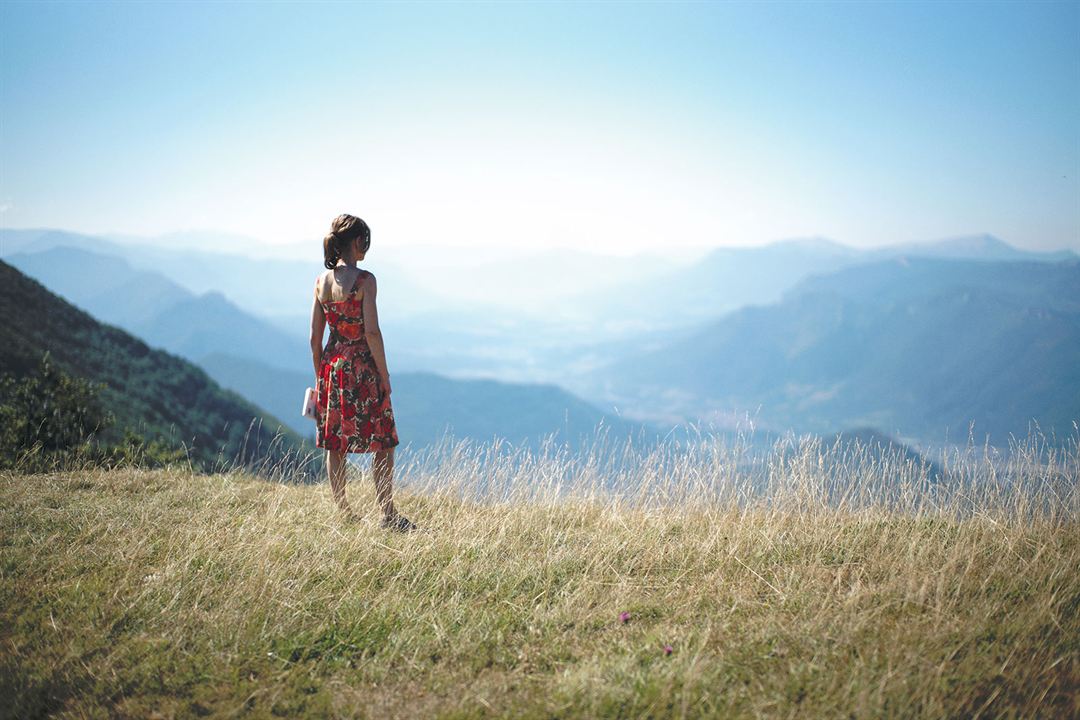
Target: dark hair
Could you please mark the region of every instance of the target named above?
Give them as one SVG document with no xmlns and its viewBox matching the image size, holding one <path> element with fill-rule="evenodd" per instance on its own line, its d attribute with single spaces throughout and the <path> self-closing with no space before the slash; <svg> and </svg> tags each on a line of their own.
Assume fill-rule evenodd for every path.
<svg viewBox="0 0 1080 720">
<path fill-rule="evenodd" d="M 331 222 L 331 231 L 323 238 L 324 264 L 327 269 L 333 269 L 341 258 L 344 248 L 359 237 L 365 253 L 370 245 L 370 229 L 362 219 L 348 214 L 341 214 Z"/>
</svg>

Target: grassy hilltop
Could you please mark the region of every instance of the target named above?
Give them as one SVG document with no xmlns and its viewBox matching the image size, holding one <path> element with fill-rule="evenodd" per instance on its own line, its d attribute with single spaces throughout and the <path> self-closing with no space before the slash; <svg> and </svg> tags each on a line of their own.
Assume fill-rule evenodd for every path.
<svg viewBox="0 0 1080 720">
<path fill-rule="evenodd" d="M 639 467 L 633 502 L 612 487 L 601 493 L 585 467 L 572 488 L 550 479 L 568 468 L 561 459 L 501 463 L 488 451 L 452 450 L 440 462 L 403 467 L 399 503 L 426 531 L 402 537 L 378 530 L 368 477 L 352 477 L 349 498 L 372 519 L 350 524 L 334 513 L 326 487 L 268 483 L 240 473 L 201 475 L 185 470 L 94 470 L 39 476 L 0 474 L 0 625 L 3 643 L 0 717 L 133 717 L 734 717 L 1070 716 L 1080 712 L 1080 548 L 1076 489 L 1080 452 L 1019 455 L 971 470 L 945 465 L 953 491 L 927 489 L 916 499 L 919 470 L 878 461 L 871 468 L 845 449 L 846 471 L 822 477 L 821 449 L 810 446 L 766 469 L 767 484 L 743 482 L 735 464 L 706 450 L 673 464 L 655 454 Z"/>
</svg>

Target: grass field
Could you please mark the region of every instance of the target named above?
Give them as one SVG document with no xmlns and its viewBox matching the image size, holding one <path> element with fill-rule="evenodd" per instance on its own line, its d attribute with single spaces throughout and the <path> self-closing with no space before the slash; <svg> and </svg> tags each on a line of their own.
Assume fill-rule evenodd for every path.
<svg viewBox="0 0 1080 720">
<path fill-rule="evenodd" d="M 334 512 L 327 487 L 270 482 L 239 472 L 202 476 L 187 470 L 90 469 L 44 475 L 0 474 L 1 716 L 6 717 L 704 717 L 1066 717 L 1080 714 L 1080 532 L 1076 490 L 1080 455 L 1074 446 L 1062 452 L 1031 446 L 1013 461 L 970 467 L 963 489 L 916 501 L 917 470 L 844 456 L 843 487 L 821 448 L 811 446 L 763 471 L 768 483 L 741 481 L 737 464 L 703 452 L 673 464 L 655 454 L 640 476 L 649 486 L 635 496 L 587 483 L 570 490 L 550 478 L 566 476 L 561 460 L 503 465 L 480 451 L 450 452 L 441 464 L 401 468 L 400 506 L 425 530 L 404 536 L 379 530 L 369 478 L 354 468 L 349 500 L 370 519 L 350 522 Z"/>
</svg>

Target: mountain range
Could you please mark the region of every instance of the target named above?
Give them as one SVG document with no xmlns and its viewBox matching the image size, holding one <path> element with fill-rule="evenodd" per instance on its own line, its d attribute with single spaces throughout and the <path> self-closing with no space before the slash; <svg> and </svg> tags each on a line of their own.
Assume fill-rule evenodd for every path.
<svg viewBox="0 0 1080 720">
<path fill-rule="evenodd" d="M 225 350 L 252 355 L 272 365 L 284 368 L 301 368 L 310 356 L 307 346 L 263 320 L 246 313 L 216 290 L 197 295 L 158 272 L 133 268 L 125 259 L 73 247 L 56 246 L 34 253 L 17 253 L 6 258 L 9 263 L 102 320 L 116 325 L 156 346 L 196 362 L 208 354 Z"/>
<path fill-rule="evenodd" d="M 748 305 L 761 305 L 779 302 L 787 291 L 811 275 L 825 275 L 846 268 L 897 258 L 930 258 L 992 262 L 1059 262 L 1079 258 L 1073 251 L 1035 252 L 1019 250 L 990 234 L 954 237 L 932 242 L 860 250 L 823 238 L 807 238 L 782 241 L 755 247 L 719 247 L 688 266 L 660 270 L 649 277 L 648 281 L 600 292 L 589 290 L 579 294 L 575 301 L 580 305 L 594 308 L 596 314 L 644 331 L 675 326 L 688 326 L 717 318 L 726 313 Z"/>
<path fill-rule="evenodd" d="M 1080 414 L 1076 400 L 1075 254 L 1023 252 L 990 235 L 972 235 L 930 243 L 860 250 L 817 237 L 746 248 L 718 248 L 698 259 L 620 258 L 609 274 L 588 254 L 564 253 L 565 270 L 558 272 L 559 250 L 544 250 L 503 278 L 509 259 L 483 260 L 464 252 L 423 257 L 419 263 L 449 262 L 436 288 L 388 252 L 389 282 L 380 281 L 380 312 L 403 418 L 422 438 L 433 438 L 448 424 L 468 427 L 469 417 L 454 416 L 469 376 L 505 381 L 481 391 L 500 426 L 513 426 L 507 407 L 535 420 L 530 438 L 560 427 L 559 417 L 531 411 L 552 399 L 566 411 L 583 398 L 607 418 L 664 424 L 705 420 L 726 427 L 753 420 L 759 427 L 828 433 L 866 426 L 924 441 L 966 436 L 971 423 L 1003 445 L 1009 433 L 1025 435 L 1030 421 L 1063 433 Z M 201 363 L 221 382 L 277 413 L 301 433 L 307 428 L 292 408 L 310 373 L 305 335 L 314 263 L 167 248 L 150 248 L 56 231 L 0 231 L 0 252 L 68 297 L 149 340 Z M 395 276 L 421 299 L 395 315 Z M 521 297 L 538 297 L 545 312 L 514 309 Z M 532 386 L 532 394 L 515 395 L 507 381 Z M 501 303 L 509 285 L 514 285 L 517 302 Z M 473 280 L 464 295 L 452 295 L 465 277 Z M 292 308 L 289 315 L 258 313 L 272 308 Z"/>
<path fill-rule="evenodd" d="M 117 325 L 153 345 L 195 362 L 217 381 L 279 418 L 296 432 L 313 439 L 313 424 L 299 415 L 299 399 L 313 380 L 307 343 L 242 310 L 215 290 L 197 296 L 157 271 L 136 269 L 123 258 L 56 243 L 36 252 L 17 252 L 7 257 L 12 264 L 102 320 Z M 546 435 L 575 447 L 601 423 L 612 436 L 650 436 L 656 433 L 642 423 L 626 421 L 599 410 L 555 385 L 455 379 L 424 372 L 395 372 L 393 397 L 402 441 L 418 448 L 437 442 L 446 432 L 460 439 L 486 441 L 496 437 L 536 448 Z M 445 327 L 428 339 L 437 357 L 441 339 L 453 330 Z"/>
<path fill-rule="evenodd" d="M 775 304 L 742 308 L 673 343 L 608 365 L 593 372 L 605 400 L 638 410 L 644 416 L 670 414 L 725 423 L 751 416 L 762 426 L 824 432 L 867 426 L 904 438 L 931 440 L 966 439 L 973 422 L 976 436 L 1004 446 L 1010 434 L 1024 437 L 1035 422 L 1045 431 L 1068 435 L 1080 414 L 1080 262 L 987 262 L 917 258 L 896 258 L 806 278 Z"/>
</svg>

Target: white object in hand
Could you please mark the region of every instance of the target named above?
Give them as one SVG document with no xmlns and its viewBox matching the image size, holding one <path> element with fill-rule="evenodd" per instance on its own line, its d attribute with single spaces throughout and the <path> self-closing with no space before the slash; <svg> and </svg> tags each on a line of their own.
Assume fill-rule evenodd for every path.
<svg viewBox="0 0 1080 720">
<path fill-rule="evenodd" d="M 308 387 L 305 392 L 301 415 L 311 419 L 316 419 L 316 393 L 314 389 L 310 387 Z"/>
</svg>

